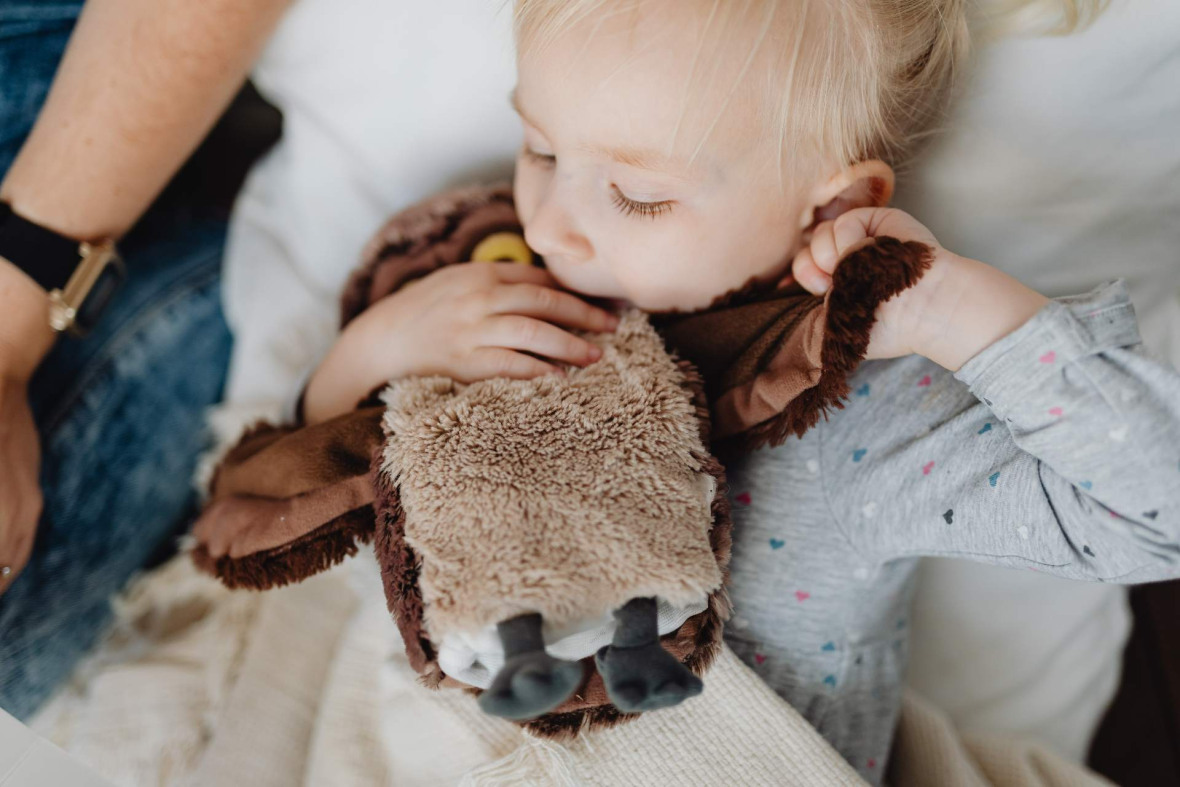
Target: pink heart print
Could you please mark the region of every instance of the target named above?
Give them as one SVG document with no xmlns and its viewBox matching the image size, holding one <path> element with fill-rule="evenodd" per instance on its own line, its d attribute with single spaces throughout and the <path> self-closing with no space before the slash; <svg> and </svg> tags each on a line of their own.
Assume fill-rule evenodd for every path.
<svg viewBox="0 0 1180 787">
<path fill-rule="evenodd" d="M 918 387 L 927 387 L 932 384 L 932 380 L 930 376 L 926 375 L 918 382 Z"/>
<path fill-rule="evenodd" d="M 744 506 L 749 506 L 751 503 L 751 498 L 748 492 L 743 492 L 735 496 L 735 501 Z"/>
<path fill-rule="evenodd" d="M 922 471 L 924 475 L 929 475 L 935 465 L 935 461 L 931 461 L 922 466 Z"/>
<path fill-rule="evenodd" d="M 756 653 L 755 658 L 756 663 L 760 665 L 764 663 L 767 658 L 764 654 Z"/>
<path fill-rule="evenodd" d="M 1039 357 L 1039 361 L 1044 364 L 1049 364 L 1053 363 L 1056 359 L 1055 351 L 1051 350 Z"/>
<path fill-rule="evenodd" d="M 795 595 L 798 601 L 801 602 L 805 601 L 810 598 L 810 593 L 805 591 L 800 590 L 795 592 Z"/>
<path fill-rule="evenodd" d="M 1048 410 L 1048 413 L 1053 416 L 1058 417 L 1062 416 L 1064 412 L 1061 407 L 1053 407 Z"/>
</svg>

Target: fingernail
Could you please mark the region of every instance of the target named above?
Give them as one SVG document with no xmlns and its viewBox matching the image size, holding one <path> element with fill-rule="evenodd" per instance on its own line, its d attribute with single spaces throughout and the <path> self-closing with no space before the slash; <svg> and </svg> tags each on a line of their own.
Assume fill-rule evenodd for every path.
<svg viewBox="0 0 1180 787">
<path fill-rule="evenodd" d="M 813 284 L 811 289 L 815 294 L 820 295 L 824 294 L 829 290 L 831 285 L 829 281 L 825 279 L 817 279 Z"/>
<path fill-rule="evenodd" d="M 592 360 L 597 360 L 602 356 L 602 351 L 599 347 L 595 345 L 590 345 L 589 355 Z"/>
</svg>

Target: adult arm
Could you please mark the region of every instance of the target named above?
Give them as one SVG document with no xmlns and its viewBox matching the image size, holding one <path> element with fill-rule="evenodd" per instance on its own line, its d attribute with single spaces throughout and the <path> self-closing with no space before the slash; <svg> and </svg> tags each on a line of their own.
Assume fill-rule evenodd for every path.
<svg viewBox="0 0 1180 787">
<path fill-rule="evenodd" d="M 209 129 L 242 82 L 289 0 L 90 0 L 85 5 L 38 120 L 0 187 L 0 197 L 22 216 L 73 238 L 120 237 L 141 215 Z M 0 260 L 0 463 L 7 471 L 0 474 L 0 565 L 18 571 L 27 559 L 42 501 L 37 484 L 39 448 L 27 402 L 26 383 L 53 343 L 46 294 L 14 266 Z M 15 576 L 0 577 L 0 593 Z"/>
</svg>

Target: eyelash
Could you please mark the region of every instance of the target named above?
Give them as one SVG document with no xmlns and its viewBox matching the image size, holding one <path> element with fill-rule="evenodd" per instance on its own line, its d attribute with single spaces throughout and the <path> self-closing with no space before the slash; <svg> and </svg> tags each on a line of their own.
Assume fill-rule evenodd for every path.
<svg viewBox="0 0 1180 787">
<path fill-rule="evenodd" d="M 541 166 L 552 167 L 556 161 L 556 157 L 552 155 L 539 154 L 526 146 L 523 150 L 525 156 L 532 162 Z"/>
<path fill-rule="evenodd" d="M 673 202 L 669 200 L 654 202 L 640 202 L 626 197 L 616 186 L 612 186 L 613 195 L 612 201 L 617 209 L 626 216 L 633 216 L 637 215 L 653 219 L 668 212 L 672 209 Z"/>
<path fill-rule="evenodd" d="M 644 202 L 633 200 L 624 195 L 617 186 L 612 185 L 612 203 L 624 216 L 640 216 L 653 219 L 670 211 L 674 202 L 670 200 L 655 202 Z M 526 146 L 523 151 L 526 158 L 537 165 L 545 167 L 553 167 L 556 162 L 556 156 L 537 153 Z"/>
</svg>

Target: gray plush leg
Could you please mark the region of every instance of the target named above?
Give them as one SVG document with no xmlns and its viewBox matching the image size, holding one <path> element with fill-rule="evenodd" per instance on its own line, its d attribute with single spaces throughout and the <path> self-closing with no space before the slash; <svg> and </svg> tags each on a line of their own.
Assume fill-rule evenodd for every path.
<svg viewBox="0 0 1180 787">
<path fill-rule="evenodd" d="M 659 644 L 657 607 L 655 598 L 635 598 L 613 613 L 618 624 L 611 644 L 599 650 L 596 656 L 596 665 L 603 678 L 608 695 L 617 708 L 625 712 L 638 712 L 673 706 L 702 692 L 703 686 L 701 681 Z"/>
<path fill-rule="evenodd" d="M 497 630 L 507 657 L 505 663 L 491 685 L 479 698 L 480 707 L 488 714 L 518 721 L 533 719 L 556 708 L 573 694 L 583 677 L 583 669 L 580 663 L 556 659 L 545 652 L 542 631 L 542 617 L 534 612 L 498 623 Z"/>
</svg>

